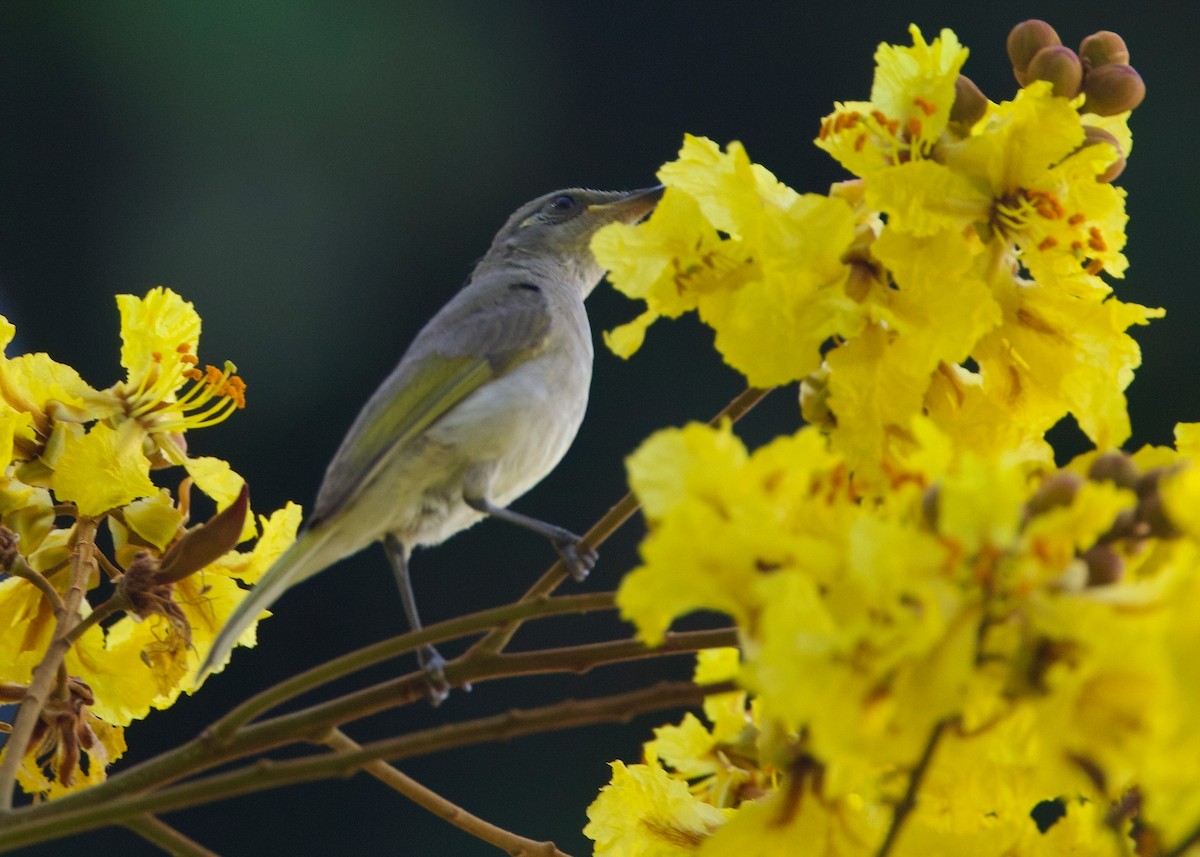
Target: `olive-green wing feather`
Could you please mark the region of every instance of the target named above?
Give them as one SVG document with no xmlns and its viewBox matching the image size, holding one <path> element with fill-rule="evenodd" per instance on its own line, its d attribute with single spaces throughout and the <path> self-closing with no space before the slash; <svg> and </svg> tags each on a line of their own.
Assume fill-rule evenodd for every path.
<svg viewBox="0 0 1200 857">
<path fill-rule="evenodd" d="M 543 291 L 530 284 L 483 280 L 466 287 L 423 329 L 395 370 L 363 408 L 326 472 L 309 527 L 332 517 L 399 452 L 475 390 L 541 351 L 550 326 L 549 306 Z"/>
</svg>

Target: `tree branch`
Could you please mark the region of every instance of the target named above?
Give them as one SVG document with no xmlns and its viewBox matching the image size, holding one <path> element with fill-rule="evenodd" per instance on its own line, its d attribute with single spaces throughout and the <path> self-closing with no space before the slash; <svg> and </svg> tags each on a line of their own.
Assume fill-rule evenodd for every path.
<svg viewBox="0 0 1200 857">
<path fill-rule="evenodd" d="M 97 527 L 96 519 L 80 518 L 76 525 L 71 560 L 71 577 L 66 593 L 55 610 L 56 622 L 54 634 L 44 656 L 33 672 L 32 679 L 15 719 L 0 762 L 0 813 L 12 812 L 17 774 L 26 755 L 29 743 L 41 713 L 58 678 L 59 670 L 71 645 L 70 634 L 80 616 L 80 608 L 89 578 L 96 568 L 94 537 Z"/>
<path fill-rule="evenodd" d="M 84 791 L 64 796 L 50 803 L 15 811 L 12 817 L 35 816 L 40 819 L 81 812 L 88 807 L 107 807 L 125 795 L 141 793 L 198 773 L 218 765 L 298 741 L 321 741 L 330 731 L 346 722 L 426 697 L 427 683 L 424 673 L 416 672 L 331 700 L 244 727 L 218 745 L 211 740 L 211 729 L 184 745 L 146 761 Z M 500 655 L 468 662 L 465 655 L 446 666 L 447 679 L 453 684 L 473 683 L 528 674 L 566 671 L 580 673 L 597 666 L 623 660 L 691 652 L 736 643 L 736 630 L 730 629 L 668 634 L 662 646 L 652 650 L 631 639 L 538 652 Z M 538 663 L 540 654 L 548 654 L 554 664 Z M 5 831 L 0 827 L 0 848 L 6 843 Z M 555 598 L 549 604 L 569 600 Z M 425 633 L 436 630 L 433 625 Z"/>
<path fill-rule="evenodd" d="M 132 818 L 125 822 L 124 826 L 174 857 L 221 857 L 216 853 L 206 848 L 151 814 Z"/>
<path fill-rule="evenodd" d="M 887 857 L 894 846 L 906 818 L 916 806 L 918 792 L 942 736 L 947 728 L 956 721 L 958 717 L 950 717 L 938 721 L 932 729 L 921 756 L 914 767 L 904 796 L 894 809 L 892 820 L 884 840 L 876 853 L 876 857 Z"/>
<path fill-rule="evenodd" d="M 63 608 L 63 602 L 58 592 L 45 576 L 30 567 L 24 557 L 17 555 L 8 571 L 15 577 L 19 577 L 29 582 L 38 588 L 56 613 L 60 612 Z"/>
<path fill-rule="evenodd" d="M 583 537 L 583 543 L 594 548 L 598 547 L 633 515 L 641 506 L 631 491 L 618 501 Z M 749 387 L 737 396 L 709 421 L 709 425 L 717 425 L 726 420 L 736 423 L 766 397 L 772 389 Z M 568 574 L 565 564 L 560 560 L 554 563 L 522 597 L 519 603 L 546 597 L 553 593 L 564 581 Z M 479 652 L 498 653 L 506 647 L 521 625 L 521 621 L 513 621 L 490 632 L 469 650 L 468 655 Z"/>
<path fill-rule="evenodd" d="M 426 787 L 386 762 L 377 760 L 363 765 L 362 769 L 410 800 L 452 825 L 475 837 L 500 849 L 513 857 L 570 857 L 550 842 L 537 842 L 492 824 L 472 814 L 463 808 Z M 361 751 L 363 747 L 335 728 L 323 743 L 336 751 Z"/>
<path fill-rule="evenodd" d="M 534 709 L 515 710 L 499 715 L 438 727 L 363 745 L 362 749 L 278 762 L 264 758 L 240 768 L 152 793 L 122 794 L 110 801 L 51 814 L 25 811 L 13 813 L 0 828 L 0 851 L 122 823 L 140 815 L 167 812 L 282 786 L 349 774 L 369 762 L 379 759 L 397 760 L 459 747 L 606 722 L 626 722 L 641 713 L 696 706 L 707 696 L 734 690 L 732 681 L 703 687 L 680 681 L 603 698 L 583 701 L 570 700 Z M 313 739 L 323 741 L 328 734 Z"/>
<path fill-rule="evenodd" d="M 271 687 L 239 705 L 206 730 L 207 740 L 217 745 L 226 741 L 242 726 L 286 701 L 373 665 L 415 650 L 423 645 L 453 639 L 483 631 L 514 619 L 526 619 L 612 609 L 615 593 L 605 592 L 592 594 L 531 600 L 486 610 L 427 626 L 419 632 L 409 632 L 365 647 L 331 660 Z"/>
</svg>

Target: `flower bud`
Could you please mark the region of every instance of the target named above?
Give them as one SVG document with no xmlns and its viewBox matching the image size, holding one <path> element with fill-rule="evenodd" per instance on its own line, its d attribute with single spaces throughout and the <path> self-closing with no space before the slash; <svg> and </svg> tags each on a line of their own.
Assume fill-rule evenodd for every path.
<svg viewBox="0 0 1200 857">
<path fill-rule="evenodd" d="M 950 121 L 958 123 L 966 129 L 973 127 L 986 113 L 988 105 L 988 99 L 971 79 L 960 74 L 955 82 L 955 98 L 949 115 Z"/>
<path fill-rule="evenodd" d="M 1087 97 L 1082 110 L 1104 116 L 1113 115 L 1135 109 L 1144 99 L 1146 88 L 1140 74 L 1131 66 L 1121 63 L 1111 63 L 1094 68 L 1088 73 L 1083 89 Z"/>
<path fill-rule="evenodd" d="M 1137 512 L 1139 520 L 1147 526 L 1149 536 L 1164 539 L 1173 539 L 1181 536 L 1182 532 L 1169 518 L 1164 505 L 1161 494 L 1155 493 L 1145 498 L 1139 505 Z"/>
<path fill-rule="evenodd" d="M 1084 481 L 1082 477 L 1071 471 L 1062 470 L 1052 474 L 1042 481 L 1035 494 L 1026 502 L 1026 512 L 1029 517 L 1035 517 L 1056 508 L 1070 505 Z"/>
<path fill-rule="evenodd" d="M 1128 455 L 1114 451 L 1099 455 L 1092 463 L 1088 471 L 1088 479 L 1097 482 L 1111 482 L 1121 488 L 1133 489 L 1138 481 L 1139 474 L 1136 466 Z"/>
<path fill-rule="evenodd" d="M 1023 86 L 1033 79 L 1026 76 L 1026 71 L 1034 56 L 1045 47 L 1061 45 L 1061 40 L 1056 31 L 1046 22 L 1036 19 L 1031 19 L 1018 24 L 1011 30 L 1007 40 L 1007 51 L 1013 66 L 1014 74 L 1019 84 Z"/>
<path fill-rule="evenodd" d="M 1181 532 L 1168 517 L 1161 495 L 1161 484 L 1163 479 L 1179 471 L 1179 467 L 1161 467 L 1146 471 L 1138 480 L 1134 487 L 1139 499 L 1137 510 L 1137 519 L 1146 534 L 1152 537 L 1167 539 L 1180 537 Z"/>
<path fill-rule="evenodd" d="M 1118 156 L 1108 167 L 1105 172 L 1097 176 L 1097 180 L 1105 183 L 1113 181 L 1124 171 L 1127 161 L 1116 137 L 1104 129 L 1094 126 L 1084 125 L 1085 140 L 1080 148 L 1100 143 L 1109 143 L 1115 150 Z"/>
<path fill-rule="evenodd" d="M 1121 555 L 1109 545 L 1097 545 L 1085 552 L 1083 558 L 1087 567 L 1088 575 L 1087 582 L 1088 586 L 1100 586 L 1116 583 L 1123 579 L 1125 571 L 1125 563 Z"/>
<path fill-rule="evenodd" d="M 1055 96 L 1071 98 L 1078 94 L 1083 78 L 1083 69 L 1079 57 L 1071 49 L 1061 45 L 1045 47 L 1033 57 L 1025 71 L 1027 82 L 1038 80 L 1050 81 L 1054 87 L 1052 91 Z"/>
<path fill-rule="evenodd" d="M 1130 55 L 1125 42 L 1118 34 L 1108 31 L 1100 31 L 1083 38 L 1079 48 L 1079 55 L 1086 69 L 1090 70 L 1108 64 L 1128 64 Z"/>
</svg>

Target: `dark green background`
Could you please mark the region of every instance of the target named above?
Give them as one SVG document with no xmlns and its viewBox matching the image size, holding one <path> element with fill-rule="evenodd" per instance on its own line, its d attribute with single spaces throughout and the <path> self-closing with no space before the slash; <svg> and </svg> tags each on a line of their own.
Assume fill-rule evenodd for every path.
<svg viewBox="0 0 1200 857">
<path fill-rule="evenodd" d="M 1196 317 L 1197 57 L 1200 11 L 1186 3 L 617 3 L 111 2 L 74 4 L 9 2 L 0 7 L 0 309 L 18 325 L 17 350 L 47 350 L 102 387 L 119 376 L 115 295 L 167 284 L 195 303 L 204 320 L 201 358 L 236 361 L 249 384 L 249 408 L 218 428 L 190 436 L 194 452 L 225 457 L 250 480 L 255 509 L 266 512 L 290 498 L 307 504 L 344 429 L 417 329 L 458 286 L 511 208 L 556 186 L 628 188 L 650 184 L 657 166 L 674 155 L 685 131 L 744 143 L 752 156 L 799 190 L 822 191 L 842 174 L 810 141 L 833 101 L 867 98 L 877 42 L 905 42 L 910 19 L 930 36 L 949 25 L 973 51 L 965 71 L 995 100 L 1013 94 L 1003 39 L 1014 22 L 1032 16 L 1050 19 L 1070 45 L 1097 28 L 1123 33 L 1150 91 L 1132 123 L 1138 145 L 1121 183 L 1130 190 L 1130 272 L 1117 291 L 1125 299 L 1169 308 L 1169 316 L 1138 333 L 1146 361 L 1131 392 L 1136 444 L 1168 441 L 1174 421 L 1200 419 L 1193 331 Z M 622 458 L 655 428 L 710 416 L 741 387 L 694 320 L 654 328 L 647 347 L 627 364 L 599 349 L 590 415 L 568 459 L 517 508 L 582 530 L 623 492 Z M 233 800 L 169 816 L 167 820 L 222 854 L 483 855 L 497 853 L 418 810 L 365 776 Z M 400 631 L 399 600 L 380 551 L 372 549 L 287 595 L 253 651 L 244 651 L 199 695 L 128 729 L 131 761 L 184 740 L 235 702 L 306 665 Z M 402 769 L 492 821 L 580 854 L 590 851 L 579 832 L 610 758 L 638 759 L 642 742 L 666 715 L 619 726 L 563 733 L 410 761 Z M 540 540 L 489 521 L 414 560 L 418 597 L 430 621 L 513 599 L 548 564 L 552 553 Z M 433 710 L 422 705 L 381 716 L 348 731 L 364 739 L 572 695 L 587 696 L 655 681 L 667 668 L 654 664 L 584 677 L 484 685 Z M 159 853 L 133 835 L 117 829 L 27 851 L 43 855 Z M 754 444 L 797 424 L 794 390 L 786 390 L 746 421 L 743 434 Z M 524 645 L 612 637 L 623 630 L 608 618 L 559 622 L 518 639 Z M 637 524 L 607 546 L 586 590 L 610 589 L 635 560 Z M 603 286 L 590 303 L 597 331 L 632 317 L 637 307 Z M 407 662 L 375 671 L 377 679 L 409 666 Z"/>
</svg>

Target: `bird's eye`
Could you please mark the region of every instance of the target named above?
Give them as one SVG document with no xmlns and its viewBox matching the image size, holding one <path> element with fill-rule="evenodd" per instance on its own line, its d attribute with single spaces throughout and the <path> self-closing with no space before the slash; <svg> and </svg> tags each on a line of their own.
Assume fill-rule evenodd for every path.
<svg viewBox="0 0 1200 857">
<path fill-rule="evenodd" d="M 573 209 L 576 205 L 576 199 L 572 196 L 566 194 L 562 194 L 555 197 L 549 202 L 548 206 L 551 211 L 557 213 L 564 213 Z"/>
</svg>

